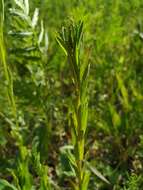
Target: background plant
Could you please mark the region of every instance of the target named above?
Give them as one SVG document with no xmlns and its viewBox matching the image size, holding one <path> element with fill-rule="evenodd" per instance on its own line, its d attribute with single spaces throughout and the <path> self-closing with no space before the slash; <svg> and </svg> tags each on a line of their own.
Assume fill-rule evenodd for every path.
<svg viewBox="0 0 143 190">
<path fill-rule="evenodd" d="M 10 184 L 9 182 L 4 180 L 4 179 L 0 181 L 1 187 L 3 189 L 8 187 L 12 189 L 35 189 L 32 177 L 32 175 L 29 169 L 30 165 L 31 154 L 30 151 L 25 145 L 24 139 L 20 132 L 20 126 L 18 118 L 18 112 L 17 110 L 15 98 L 13 86 L 13 81 L 11 69 L 8 65 L 7 62 L 7 56 L 4 39 L 4 30 L 3 32 L 4 24 L 4 16 L 5 18 L 4 9 L 4 3 L 5 2 L 1 1 L 1 33 L 0 37 L 1 43 L 1 52 L 1 62 L 3 67 L 5 80 L 6 87 L 7 97 L 8 98 L 11 110 L 14 121 L 10 122 L 11 126 L 11 134 L 12 138 L 16 141 L 16 145 L 18 152 L 18 157 L 14 159 L 16 161 L 11 168 L 10 168 L 6 171 L 11 174 L 13 178 L 13 182 L 15 183 L 15 186 L 11 185 Z M 46 189 L 50 189 L 50 186 L 48 180 L 48 167 L 41 164 L 40 161 L 40 155 L 36 154 L 34 154 L 36 160 L 37 161 L 33 163 L 33 167 L 35 166 L 37 170 L 36 171 L 39 176 L 41 176 L 40 181 L 39 189 L 43 190 Z M 19 1 L 17 2 L 15 3 L 22 7 L 22 5 L 25 13 L 26 14 L 28 14 L 29 6 L 28 1 L 24 1 L 23 4 Z M 4 117 L 3 112 L 1 115 Z M 34 21 L 35 18 L 33 18 L 33 23 Z M 36 13 L 35 12 L 34 17 L 35 17 Z"/>
</svg>

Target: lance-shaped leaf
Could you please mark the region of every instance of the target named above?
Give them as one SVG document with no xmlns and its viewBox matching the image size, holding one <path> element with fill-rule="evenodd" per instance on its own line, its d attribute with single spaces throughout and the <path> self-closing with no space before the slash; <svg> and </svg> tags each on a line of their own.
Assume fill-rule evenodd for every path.
<svg viewBox="0 0 143 190">
<path fill-rule="evenodd" d="M 24 14 L 29 15 L 29 0 L 24 0 L 24 6 L 25 4 L 24 11 L 26 13 Z"/>
<path fill-rule="evenodd" d="M 108 184 L 110 184 L 110 182 L 98 171 L 95 167 L 91 166 L 91 164 L 87 162 L 86 163 L 87 167 L 89 168 L 91 172 L 103 181 Z"/>
<path fill-rule="evenodd" d="M 31 22 L 32 25 L 33 30 L 34 29 L 38 22 L 39 14 L 39 10 L 40 9 L 36 8 L 33 15 L 32 20 L 32 24 Z"/>
</svg>

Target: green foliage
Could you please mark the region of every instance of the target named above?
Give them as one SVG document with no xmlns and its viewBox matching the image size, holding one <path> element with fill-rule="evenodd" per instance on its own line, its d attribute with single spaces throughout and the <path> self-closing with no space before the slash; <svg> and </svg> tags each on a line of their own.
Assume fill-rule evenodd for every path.
<svg viewBox="0 0 143 190">
<path fill-rule="evenodd" d="M 71 79 L 73 83 L 74 89 L 74 96 L 72 101 L 73 107 L 72 106 L 71 126 L 72 136 L 73 134 L 72 140 L 74 148 L 74 155 L 75 159 L 72 163 L 75 168 L 76 175 L 77 179 L 77 185 L 75 185 L 75 189 L 82 190 L 86 190 L 88 186 L 89 180 L 89 172 L 86 171 L 84 164 L 84 153 L 85 135 L 87 127 L 88 102 L 87 93 L 87 84 L 89 69 L 89 63 L 83 62 L 81 62 L 80 55 L 80 51 L 82 38 L 83 28 L 83 23 L 81 20 L 78 25 L 73 23 L 68 26 L 64 28 L 63 26 L 62 31 L 57 38 L 57 40 L 59 44 L 64 51 L 68 58 L 69 66 L 69 67 L 71 71 Z"/>
<path fill-rule="evenodd" d="M 1 178 L 0 183 L 0 189 L 3 190 L 7 188 L 11 190 L 17 190 L 17 188 L 16 187 L 12 185 L 8 182 L 6 180 L 2 180 Z"/>
<path fill-rule="evenodd" d="M 142 189 L 143 183 L 142 179 L 143 167 L 143 140 L 142 136 L 143 124 L 143 71 L 142 67 L 143 49 L 143 1 L 139 0 L 125 1 L 118 0 L 114 1 L 110 0 L 41 0 L 10 0 L 6 1 L 0 0 L 0 156 L 0 189 L 23 189 L 27 190 L 46 189 L 60 190 L 81 189 L 100 190 L 111 189 L 115 190 L 126 189 Z M 55 32 L 61 31 L 55 41 Z M 84 20 L 84 24 L 78 20 Z"/>
<path fill-rule="evenodd" d="M 1 29 L 0 42 L 1 40 L 0 50 L 1 62 L 3 66 L 4 74 L 7 86 L 6 91 L 7 91 L 7 95 L 14 119 L 15 124 L 11 126 L 11 134 L 12 136 L 16 141 L 19 153 L 17 161 L 15 167 L 15 169 L 9 169 L 9 170 L 13 177 L 14 181 L 14 182 L 19 190 L 21 189 L 25 190 L 34 188 L 32 178 L 32 176 L 29 170 L 29 161 L 30 157 L 28 148 L 24 145 L 23 137 L 22 136 L 20 132 L 20 127 L 17 113 L 18 113 L 16 105 L 15 97 L 13 87 L 13 82 L 12 73 L 10 68 L 7 63 L 7 57 L 5 45 L 4 40 L 3 30 L 4 22 L 4 2 L 2 1 L 3 7 L 2 5 L 1 11 L 2 9 L 1 20 Z M 27 22 L 29 20 L 28 16 L 29 12 L 29 5 L 28 1 L 23 1 L 25 2 L 19 1 L 15 1 L 16 5 L 18 5 L 23 11 L 23 13 L 16 11 L 11 12 L 14 13 L 23 19 L 25 18 Z M 48 183 L 48 175 L 46 167 L 45 167 L 41 165 L 41 168 L 39 168 L 39 175 L 43 175 L 40 185 L 40 190 L 48 189 L 51 187 Z M 6 186 L 14 189 L 14 186 L 10 185 L 6 180 L 1 180 L 1 184 L 5 187 Z M 35 12 L 32 21 L 32 22 L 31 26 L 34 28 L 36 24 L 37 17 L 36 10 Z M 40 45 L 42 38 L 43 33 L 42 35 L 40 32 L 39 41 L 39 45 Z M 37 154 L 37 159 L 39 158 Z"/>
<path fill-rule="evenodd" d="M 140 187 L 141 176 L 137 176 L 136 174 L 131 174 L 133 175 L 129 176 L 128 182 L 127 180 L 125 187 L 124 186 L 124 190 L 129 190 L 130 189 L 134 190 L 138 190 L 142 187 Z"/>
</svg>

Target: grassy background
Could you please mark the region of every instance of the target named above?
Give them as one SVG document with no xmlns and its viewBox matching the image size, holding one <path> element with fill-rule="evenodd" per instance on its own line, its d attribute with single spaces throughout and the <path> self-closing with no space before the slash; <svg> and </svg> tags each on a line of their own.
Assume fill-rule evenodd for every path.
<svg viewBox="0 0 143 190">
<path fill-rule="evenodd" d="M 13 7 L 20 9 L 13 0 L 5 1 L 4 40 L 7 54 L 6 58 L 8 67 L 11 71 L 12 75 L 14 95 L 17 108 L 17 118 L 15 119 L 7 100 L 7 85 L 2 64 L 0 66 L 0 156 L 0 178 L 5 179 L 19 188 L 27 190 L 34 188 L 38 189 L 42 186 L 39 177 L 42 172 L 42 178 L 47 175 L 51 184 L 54 182 L 57 186 L 52 185 L 53 189 L 70 189 L 69 178 L 74 178 L 74 173 L 72 172 L 67 159 L 65 149 L 70 148 L 65 146 L 71 142 L 71 137 L 69 126 L 71 96 L 73 89 L 72 82 L 70 78 L 69 66 L 62 51 L 55 40 L 56 32 L 61 30 L 61 27 L 71 18 L 77 21 L 83 18 L 84 22 L 84 47 L 85 51 L 82 55 L 83 60 L 90 60 L 91 66 L 89 85 L 89 113 L 88 128 L 86 148 L 88 152 L 88 162 L 97 169 L 110 181 L 111 185 L 107 184 L 94 175 L 91 175 L 89 189 L 93 190 L 97 189 L 102 190 L 120 189 L 127 190 L 138 190 L 142 189 L 142 181 L 143 165 L 142 161 L 143 153 L 143 137 L 142 133 L 143 129 L 143 65 L 143 1 L 139 0 L 118 0 L 114 1 L 110 0 L 43 0 L 42 3 L 37 0 L 29 1 L 30 5 L 30 11 L 29 15 L 31 19 L 35 8 L 39 7 L 39 19 L 34 29 L 30 27 L 26 20 L 14 14 L 9 10 Z M 19 127 L 18 134 L 23 138 L 24 158 L 20 158 L 19 147 L 17 140 L 12 134 L 17 119 Z M 48 34 L 48 49 L 46 48 L 44 37 L 38 45 L 38 41 L 42 30 L 41 23 L 43 19 L 43 28 Z M 20 32 L 33 32 L 32 38 L 24 35 L 19 35 Z M 24 171 L 29 175 L 31 180 L 23 179 Z M 19 163 L 23 163 L 22 167 L 27 168 L 20 170 Z M 44 173 L 45 169 L 38 169 L 48 167 L 48 172 Z M 49 189 L 48 185 L 44 188 Z M 1 184 L 0 188 L 4 189 Z M 26 186 L 25 183 L 30 185 Z"/>
</svg>

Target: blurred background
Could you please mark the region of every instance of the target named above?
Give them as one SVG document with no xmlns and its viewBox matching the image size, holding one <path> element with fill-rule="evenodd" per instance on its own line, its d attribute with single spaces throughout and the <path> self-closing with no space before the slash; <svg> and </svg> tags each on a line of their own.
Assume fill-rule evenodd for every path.
<svg viewBox="0 0 143 190">
<path fill-rule="evenodd" d="M 12 75 L 14 95 L 17 108 L 17 117 L 19 128 L 18 133 L 23 140 L 26 161 L 24 161 L 25 175 L 30 176 L 30 183 L 36 189 L 40 189 L 39 184 L 41 173 L 37 173 L 36 167 L 48 166 L 48 174 L 50 182 L 54 189 L 71 190 L 68 178 L 73 178 L 74 174 L 69 165 L 66 152 L 70 150 L 71 138 L 69 124 L 71 96 L 73 90 L 68 63 L 64 54 L 56 41 L 57 32 L 71 19 L 77 21 L 84 20 L 84 51 L 81 56 L 84 61 L 90 61 L 91 66 L 89 82 L 89 108 L 88 127 L 86 143 L 87 158 L 90 164 L 98 170 L 110 183 L 110 185 L 105 182 L 95 175 L 91 175 L 89 190 L 141 190 L 143 185 L 143 72 L 143 0 L 137 0 L 46 0 L 29 0 L 29 10 L 21 7 L 17 0 L 5 0 L 4 40 L 6 49 L 6 57 L 7 63 Z M 7 99 L 7 86 L 2 65 L 0 65 L 0 174 L 0 178 L 5 180 L 13 184 L 17 187 L 24 187 L 24 183 L 19 180 L 22 175 L 17 167 L 19 158 L 19 152 L 17 146 L 17 140 L 11 134 L 15 124 L 15 119 Z M 1 181 L 0 189 L 9 189 L 4 187 Z M 27 190 L 31 186 L 26 186 L 21 190 Z M 33 159 L 41 159 L 36 162 Z"/>
</svg>

